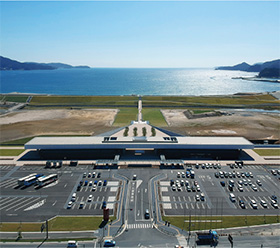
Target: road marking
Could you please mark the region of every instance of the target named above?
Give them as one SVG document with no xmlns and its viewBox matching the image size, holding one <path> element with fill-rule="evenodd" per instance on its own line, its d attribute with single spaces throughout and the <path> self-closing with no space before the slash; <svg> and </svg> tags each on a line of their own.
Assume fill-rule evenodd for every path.
<svg viewBox="0 0 280 248">
<path fill-rule="evenodd" d="M 67 185 L 67 182 L 64 186 L 64 189 Z"/>
<path fill-rule="evenodd" d="M 13 206 L 11 208 L 7 208 L 6 211 L 7 211 L 15 207 L 15 204 L 19 202 L 20 205 L 21 203 L 22 198 L 19 198 L 17 199 L 12 202 L 9 203 L 11 204 L 6 205 L 2 208 L 1 207 L 1 211 L 3 208 L 9 207 L 11 205 Z"/>
<path fill-rule="evenodd" d="M 57 199 L 52 205 L 53 206 L 57 203 Z"/>
<path fill-rule="evenodd" d="M 28 205 L 32 202 L 32 203 L 38 200 L 39 199 L 41 198 L 36 197 L 38 198 L 33 199 L 33 200 L 26 203 L 27 204 L 22 205 L 18 208 L 14 209 L 14 211 L 16 211 Z"/>
</svg>

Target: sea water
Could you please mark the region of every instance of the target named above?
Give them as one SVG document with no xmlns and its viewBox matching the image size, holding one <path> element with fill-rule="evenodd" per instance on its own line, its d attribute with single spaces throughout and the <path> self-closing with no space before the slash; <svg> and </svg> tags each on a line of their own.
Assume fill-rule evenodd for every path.
<svg viewBox="0 0 280 248">
<path fill-rule="evenodd" d="M 237 71 L 226 71 L 211 69 L 164 69 L 106 68 L 93 68 L 89 69 L 68 69 L 46 70 L 20 71 L 0 71 L 0 77 L 1 81 L 0 86 L 1 93 L 9 93 L 13 92 L 26 93 L 52 94 L 63 95 L 160 95 L 212 95 L 233 94 L 243 92 L 268 92 L 280 90 L 279 84 L 275 83 L 255 81 L 250 81 L 239 79 L 231 79 L 235 77 L 247 77 L 254 76 L 258 73 L 252 73 Z"/>
</svg>

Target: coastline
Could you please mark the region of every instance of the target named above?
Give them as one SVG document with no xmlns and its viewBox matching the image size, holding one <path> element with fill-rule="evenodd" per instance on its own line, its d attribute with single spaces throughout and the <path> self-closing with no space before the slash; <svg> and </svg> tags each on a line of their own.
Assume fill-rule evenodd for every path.
<svg viewBox="0 0 280 248">
<path fill-rule="evenodd" d="M 266 78 L 250 77 L 232 77 L 232 79 L 238 79 L 250 81 L 256 81 L 265 82 L 276 83 L 280 83 L 280 79 L 270 79 Z"/>
</svg>

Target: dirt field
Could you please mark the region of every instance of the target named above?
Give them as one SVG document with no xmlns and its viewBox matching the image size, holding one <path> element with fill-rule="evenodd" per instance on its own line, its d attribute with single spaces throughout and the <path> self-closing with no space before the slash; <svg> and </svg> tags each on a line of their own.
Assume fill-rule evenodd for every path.
<svg viewBox="0 0 280 248">
<path fill-rule="evenodd" d="M 6 115 L 0 117 L 0 142 L 38 135 L 78 135 L 80 134 L 95 135 L 115 129 L 112 125 L 118 112 L 118 109 L 85 109 L 79 110 L 57 109 L 55 110 L 24 110 Z M 279 115 L 247 112 L 238 112 L 231 111 L 232 115 L 228 115 L 216 117 L 208 117 L 189 120 L 183 113 L 187 109 L 170 109 L 168 110 L 161 110 L 169 126 L 163 128 L 185 135 L 191 135 L 195 136 L 199 135 L 232 136 L 242 136 L 248 139 L 280 139 L 280 119 Z"/>
<path fill-rule="evenodd" d="M 20 138 L 38 135 L 53 135 L 57 134 L 62 135 L 69 135 L 71 134 L 76 135 L 80 134 L 95 135 L 114 129 L 111 126 L 118 111 L 117 109 L 95 109 L 73 110 L 67 110 L 59 109 L 57 110 L 25 110 L 15 113 L 13 113 L 0 117 L 1 136 L 0 141 L 2 142 Z"/>
<path fill-rule="evenodd" d="M 259 113 L 249 112 L 230 111 L 233 115 L 229 115 L 214 117 L 208 117 L 196 119 L 188 119 L 183 113 L 187 109 L 175 110 L 161 110 L 169 126 L 169 130 L 185 135 L 197 135 L 238 136 L 242 136 L 248 139 L 280 139 L 280 119 L 279 115 Z"/>
</svg>

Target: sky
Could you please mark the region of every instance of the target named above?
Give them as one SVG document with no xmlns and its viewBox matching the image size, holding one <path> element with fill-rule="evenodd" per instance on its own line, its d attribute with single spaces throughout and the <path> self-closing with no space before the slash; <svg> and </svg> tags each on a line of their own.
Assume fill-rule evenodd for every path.
<svg viewBox="0 0 280 248">
<path fill-rule="evenodd" d="M 158 67 L 180 68 L 191 67 L 213 67 L 223 65 L 233 65 L 244 61 L 250 64 L 272 60 L 280 58 L 280 3 L 276 1 L 243 1 L 239 2 L 217 1 L 213 2 L 189 1 L 146 1 L 142 2 L 130 1 L 121 2 L 117 1 L 86 2 L 76 1 L 66 2 L 62 1 L 54 2 L 34 1 L 26 2 L 0 1 L 1 18 L 0 23 L 0 55 L 23 62 L 61 62 L 76 65 L 88 65 L 92 67 L 137 67 L 141 68 Z"/>
</svg>

